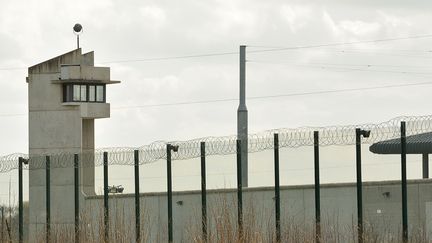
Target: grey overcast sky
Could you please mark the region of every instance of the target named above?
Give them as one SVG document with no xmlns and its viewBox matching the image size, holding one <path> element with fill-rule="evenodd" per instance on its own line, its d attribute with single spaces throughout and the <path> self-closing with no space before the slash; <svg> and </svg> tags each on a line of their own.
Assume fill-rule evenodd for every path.
<svg viewBox="0 0 432 243">
<path fill-rule="evenodd" d="M 30 66 L 74 49 L 77 43 L 71 27 L 76 23 L 82 23 L 84 30 L 80 40 L 83 51 L 95 51 L 97 65 L 111 67 L 112 80 L 121 80 L 122 84 L 109 86 L 106 97 L 112 108 L 111 118 L 96 121 L 96 147 L 139 146 L 158 140 L 185 140 L 199 137 L 235 134 L 237 101 L 201 104 L 135 108 L 144 105 L 232 98 L 238 97 L 238 55 L 228 55 L 151 61 L 146 59 L 217 53 L 237 52 L 240 44 L 248 45 L 247 64 L 247 96 L 258 96 L 429 82 L 432 76 L 432 38 L 413 38 L 403 40 L 259 53 L 253 51 L 278 47 L 289 47 L 406 37 L 432 34 L 431 1 L 262 1 L 258 0 L 238 1 L 219 0 L 207 1 L 192 0 L 174 1 L 112 0 L 94 1 L 22 0 L 11 1 L 1 0 L 0 17 L 0 130 L 0 155 L 27 151 L 28 141 L 26 67 Z M 283 127 L 320 126 L 384 121 L 400 115 L 431 115 L 430 104 L 432 84 L 409 87 L 255 100 L 248 101 L 250 133 Z"/>
</svg>

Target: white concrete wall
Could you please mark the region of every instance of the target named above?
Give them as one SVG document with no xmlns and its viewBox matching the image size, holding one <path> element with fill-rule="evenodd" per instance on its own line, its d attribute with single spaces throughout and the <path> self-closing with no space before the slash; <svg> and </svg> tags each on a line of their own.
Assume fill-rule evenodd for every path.
<svg viewBox="0 0 432 243">
<path fill-rule="evenodd" d="M 81 152 L 82 135 L 82 124 L 79 106 L 62 106 L 62 85 L 52 85 L 51 80 L 58 78 L 58 73 L 46 72 L 48 73 L 31 74 L 29 76 L 29 153 L 31 158 L 37 156 L 64 153 L 77 153 Z M 36 232 L 43 232 L 45 228 L 46 217 L 45 194 L 46 188 L 44 158 L 30 160 L 29 183 L 29 224 L 30 235 L 35 235 Z M 73 192 L 73 172 L 72 162 L 65 168 L 53 168 L 51 171 L 51 209 L 52 221 L 58 223 L 73 223 L 73 210 L 64 210 L 68 208 L 73 209 L 73 194 L 64 194 L 68 191 Z M 56 167 L 56 159 L 52 157 L 52 166 Z"/>
<path fill-rule="evenodd" d="M 363 194 L 365 227 L 381 234 L 393 234 L 397 236 L 401 230 L 401 186 L 399 181 L 364 182 Z M 354 183 L 330 184 L 321 186 L 321 209 L 323 232 L 335 231 L 348 238 L 341 238 L 339 242 L 346 242 L 355 239 L 355 227 L 357 220 L 356 187 Z M 281 221 L 282 229 L 286 230 L 288 226 L 298 225 L 305 231 L 313 232 L 315 214 L 314 185 L 306 185 L 304 186 L 281 186 Z M 199 234 L 201 229 L 201 198 L 200 191 L 173 192 L 173 213 L 174 235 L 175 242 L 190 242 L 191 231 Z M 167 240 L 167 204 L 166 193 L 146 193 L 140 195 L 140 202 L 144 233 L 150 236 L 149 242 L 163 242 Z M 432 218 L 430 214 L 432 206 L 432 180 L 417 180 L 408 182 L 408 210 L 410 231 L 418 230 L 425 226 L 430 234 Z M 243 193 L 245 221 L 251 220 L 249 211 L 253 210 L 255 222 L 263 232 L 272 232 L 274 228 L 274 188 L 246 188 Z M 135 219 L 134 194 L 110 196 L 109 201 L 111 229 L 128 229 L 132 241 L 134 236 Z M 209 229 L 214 232 L 214 224 L 216 219 L 222 217 L 220 208 L 226 203 L 232 222 L 236 225 L 236 191 L 232 189 L 209 190 L 207 200 L 209 219 Z M 98 196 L 86 197 L 83 213 L 93 219 L 88 226 L 98 229 L 103 209 L 103 196 Z M 176 203 L 182 201 L 182 206 Z"/>
<path fill-rule="evenodd" d="M 110 79 L 110 68 L 108 67 L 97 67 L 85 65 L 80 65 L 72 66 L 66 65 L 61 67 L 60 78 L 63 80 L 71 79 L 76 80 L 86 80 L 95 81 L 93 80 L 102 81 L 109 81 Z"/>
</svg>

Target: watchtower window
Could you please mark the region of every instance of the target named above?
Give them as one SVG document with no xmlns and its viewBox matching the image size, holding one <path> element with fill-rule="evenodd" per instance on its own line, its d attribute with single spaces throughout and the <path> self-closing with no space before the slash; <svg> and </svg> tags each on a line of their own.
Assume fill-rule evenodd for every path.
<svg viewBox="0 0 432 243">
<path fill-rule="evenodd" d="M 63 101 L 66 102 L 96 102 L 103 103 L 106 101 L 105 96 L 105 85 L 100 85 L 80 84 L 65 84 L 63 87 Z"/>
<path fill-rule="evenodd" d="M 99 102 L 104 102 L 105 98 L 104 94 L 105 92 L 105 87 L 103 86 L 96 86 L 96 101 Z"/>
<path fill-rule="evenodd" d="M 92 85 L 89 85 L 89 102 L 95 102 L 96 100 L 96 86 Z"/>
</svg>

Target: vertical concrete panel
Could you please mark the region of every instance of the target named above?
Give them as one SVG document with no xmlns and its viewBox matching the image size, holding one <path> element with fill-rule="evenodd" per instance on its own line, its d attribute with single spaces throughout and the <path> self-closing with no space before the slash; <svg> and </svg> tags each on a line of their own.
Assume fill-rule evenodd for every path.
<svg viewBox="0 0 432 243">
<path fill-rule="evenodd" d="M 428 201 L 429 202 L 425 202 L 425 226 L 426 236 L 430 239 L 432 236 L 432 202 Z"/>
<path fill-rule="evenodd" d="M 201 231 L 201 213 L 200 206 L 201 200 L 200 194 L 195 192 L 187 195 L 174 193 L 173 198 L 173 223 L 175 239 L 180 239 L 185 240 L 190 242 L 191 238 L 187 238 L 189 232 L 194 232 L 199 234 Z"/>
<path fill-rule="evenodd" d="M 293 189 L 288 191 L 285 187 L 281 192 L 281 214 L 285 216 L 281 219 L 281 223 L 285 223 L 285 221 L 293 221 L 298 222 L 302 225 L 305 221 L 304 194 L 304 189 L 298 188 Z M 311 204 L 312 206 L 315 204 Z"/>
<path fill-rule="evenodd" d="M 402 220 L 401 187 L 400 183 L 392 183 L 388 185 L 384 185 L 366 186 L 364 189 L 364 196 L 365 218 L 366 222 L 370 224 L 373 229 L 378 232 L 387 232 L 390 234 L 396 234 L 401 231 Z M 424 220 L 421 219 L 419 205 L 419 186 L 415 184 L 409 183 L 408 186 L 408 222 L 411 229 L 417 228 L 424 224 Z"/>
<path fill-rule="evenodd" d="M 352 228 L 353 222 L 356 222 L 356 208 L 357 210 L 356 201 L 356 188 L 347 186 L 349 187 L 337 187 L 333 188 L 329 187 L 323 187 L 321 194 L 321 204 L 322 222 L 324 226 L 329 225 L 332 227 L 337 227 L 338 231 L 343 232 L 349 232 Z"/>
<path fill-rule="evenodd" d="M 401 185 L 395 185 L 377 186 L 372 186 L 366 185 L 363 190 L 364 194 L 364 209 L 365 223 L 370 225 L 373 229 L 382 232 L 389 232 L 393 233 L 401 230 L 401 218 L 402 214 L 401 199 Z"/>
<path fill-rule="evenodd" d="M 430 183 L 430 179 L 426 180 L 423 180 L 424 183 L 420 183 L 418 184 L 419 190 L 419 198 L 418 202 L 419 214 L 419 219 L 420 225 L 425 227 L 426 234 L 429 238 L 432 237 L 431 233 L 432 231 L 432 214 L 430 206 L 431 206 L 432 198 L 432 186 Z"/>
<path fill-rule="evenodd" d="M 158 230 L 158 235 L 157 240 L 160 242 L 167 242 L 168 240 L 168 221 L 167 204 L 168 206 L 166 193 L 164 193 L 158 195 L 158 203 L 159 207 L 158 209 L 160 226 Z M 174 237 L 176 237 L 175 234 Z"/>
<path fill-rule="evenodd" d="M 254 189 L 244 190 L 243 203 L 244 219 L 246 227 L 250 227 L 252 230 L 259 232 L 268 232 L 269 230 L 273 231 L 275 226 L 275 219 L 274 206 L 275 202 L 274 197 L 274 191 L 267 188 L 264 190 L 256 190 L 256 188 L 252 188 Z"/>
<path fill-rule="evenodd" d="M 303 189 L 303 205 L 302 205 L 304 212 L 304 223 L 310 227 L 312 227 L 315 223 L 315 194 L 313 187 L 309 186 L 309 187 Z"/>
<path fill-rule="evenodd" d="M 161 232 L 159 232 L 162 227 L 160 220 L 159 207 L 160 207 L 159 202 L 159 196 L 152 194 L 144 194 L 146 195 L 141 195 L 140 199 L 141 219 L 141 235 L 143 239 L 147 239 L 147 242 L 157 242 L 160 237 Z M 130 199 L 133 200 L 133 198 Z"/>
<path fill-rule="evenodd" d="M 331 235 L 330 241 L 334 240 L 342 242 L 350 241 L 356 235 L 352 230 L 357 221 L 356 189 L 354 183 L 347 184 L 334 184 L 322 185 L 321 191 L 323 235 Z M 401 192 L 399 182 L 366 182 L 364 189 L 364 208 L 366 227 L 382 235 L 392 235 L 399 236 L 401 221 Z M 289 224 L 299 226 L 303 225 L 306 232 L 313 232 L 313 226 L 315 218 L 314 205 L 314 192 L 311 185 L 303 186 L 288 186 L 282 187 L 281 196 L 282 229 L 286 231 Z M 199 191 L 174 192 L 173 199 L 174 233 L 175 242 L 190 242 L 192 235 L 200 234 L 201 204 Z M 144 231 L 150 232 L 148 242 L 165 242 L 167 238 L 167 210 L 166 193 L 145 193 L 140 196 Z M 274 230 L 274 194 L 272 188 L 249 188 L 244 191 L 244 204 L 245 222 L 248 222 L 248 212 L 252 211 L 256 229 L 268 234 Z M 237 201 L 235 189 L 222 189 L 208 191 L 208 201 L 209 234 L 215 234 L 217 223 L 226 223 L 235 228 L 237 223 Z M 410 181 L 408 188 L 409 223 L 411 227 L 422 227 L 422 223 L 430 231 L 432 227 L 431 181 Z M 132 194 L 110 197 L 110 215 L 121 215 L 129 220 L 125 225 L 131 228 L 130 235 L 134 237 L 134 198 Z M 89 205 L 102 208 L 102 196 L 93 196 L 86 199 L 86 210 L 89 210 Z M 182 205 L 176 203 L 182 200 Z M 93 217 L 97 218 L 96 212 Z"/>
</svg>

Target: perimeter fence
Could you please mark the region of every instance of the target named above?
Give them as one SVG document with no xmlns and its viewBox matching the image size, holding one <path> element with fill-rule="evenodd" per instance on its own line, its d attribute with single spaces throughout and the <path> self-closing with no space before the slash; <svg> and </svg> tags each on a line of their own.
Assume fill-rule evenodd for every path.
<svg viewBox="0 0 432 243">
<path fill-rule="evenodd" d="M 171 165 L 173 160 L 179 160 L 195 158 L 201 158 L 202 238 L 207 240 L 207 230 L 206 177 L 205 162 L 206 156 L 236 154 L 237 160 L 237 229 L 240 235 L 243 231 L 242 164 L 242 141 L 233 136 L 207 137 L 186 141 L 156 142 L 149 145 L 136 148 L 103 148 L 92 151 L 77 153 L 64 153 L 30 156 L 23 154 L 11 154 L 0 158 L 0 172 L 4 173 L 18 168 L 19 196 L 19 241 L 23 242 L 23 169 L 44 169 L 46 178 L 45 190 L 46 212 L 46 243 L 51 241 L 51 217 L 50 174 L 51 169 L 67 167 L 74 168 L 74 198 L 75 212 L 74 216 L 75 234 L 75 242 L 80 242 L 79 237 L 80 233 L 79 182 L 80 174 L 79 167 L 94 166 L 104 166 L 103 229 L 104 242 L 109 242 L 109 211 L 108 202 L 110 190 L 108 183 L 108 165 L 130 165 L 135 167 L 134 175 L 135 183 L 135 198 L 136 242 L 141 242 L 140 223 L 139 166 L 163 159 L 167 160 L 168 241 L 173 242 L 173 227 L 172 178 Z M 361 165 L 361 145 L 391 139 L 400 138 L 402 200 L 402 238 L 404 242 L 408 242 L 408 222 L 406 164 L 406 136 L 432 132 L 432 116 L 423 116 L 399 117 L 382 123 L 357 125 L 322 127 L 308 127 L 296 129 L 277 129 L 249 135 L 248 140 L 248 152 L 252 153 L 267 150 L 274 149 L 275 191 L 275 228 L 276 242 L 281 242 L 281 217 L 279 171 L 279 148 L 295 148 L 305 146 L 313 146 L 314 150 L 315 200 L 315 228 L 316 242 L 321 242 L 320 184 L 319 175 L 320 169 L 319 162 L 320 158 L 319 151 L 319 146 L 342 145 L 356 145 L 357 197 L 357 205 L 358 213 L 357 218 L 358 242 L 363 242 L 363 212 Z"/>
</svg>

